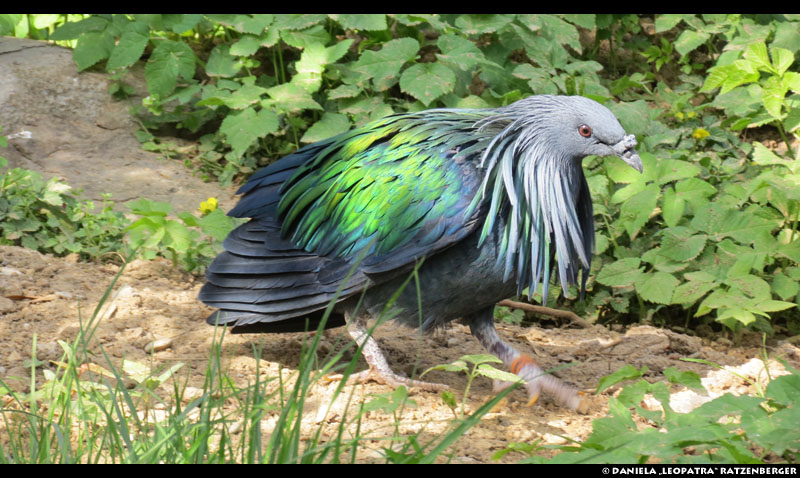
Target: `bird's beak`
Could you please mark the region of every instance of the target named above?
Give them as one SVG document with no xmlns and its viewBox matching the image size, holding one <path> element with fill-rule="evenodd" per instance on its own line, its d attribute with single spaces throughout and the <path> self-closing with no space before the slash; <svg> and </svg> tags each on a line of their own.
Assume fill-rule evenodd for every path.
<svg viewBox="0 0 800 478">
<path fill-rule="evenodd" d="M 640 157 L 636 151 L 635 148 L 638 143 L 634 135 L 630 135 L 626 136 L 616 144 L 611 147 L 617 155 L 624 161 L 632 167 L 641 173 L 643 170 L 643 165 Z"/>
</svg>

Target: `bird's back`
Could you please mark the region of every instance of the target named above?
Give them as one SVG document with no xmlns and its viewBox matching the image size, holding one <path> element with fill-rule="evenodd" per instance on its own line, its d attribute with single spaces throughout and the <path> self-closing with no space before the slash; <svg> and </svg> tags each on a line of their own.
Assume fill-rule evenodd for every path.
<svg viewBox="0 0 800 478">
<path fill-rule="evenodd" d="M 418 260 L 431 257 L 463 240 L 480 226 L 481 209 L 476 197 L 483 179 L 478 167 L 483 149 L 492 136 L 477 132 L 473 125 L 486 114 L 479 110 L 436 110 L 418 114 L 395 115 L 306 147 L 257 172 L 238 192 L 245 194 L 229 215 L 252 219 L 234 230 L 224 242 L 225 251 L 211 264 L 199 299 L 223 312 L 209 317 L 209 322 L 254 328 L 252 324 L 266 324 L 275 330 L 303 330 L 305 322 L 290 320 L 311 316 L 311 326 L 331 300 L 348 298 L 371 286 L 387 282 L 410 271 Z M 342 324 L 338 317 L 332 318 L 331 325 Z"/>
</svg>

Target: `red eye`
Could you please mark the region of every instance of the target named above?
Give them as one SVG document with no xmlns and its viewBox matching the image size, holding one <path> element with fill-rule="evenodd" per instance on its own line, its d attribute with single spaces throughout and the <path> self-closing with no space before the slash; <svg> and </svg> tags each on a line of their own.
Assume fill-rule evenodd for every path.
<svg viewBox="0 0 800 478">
<path fill-rule="evenodd" d="M 586 137 L 590 137 L 592 133 L 592 130 L 590 126 L 583 124 L 578 127 L 578 131 L 581 136 Z"/>
</svg>

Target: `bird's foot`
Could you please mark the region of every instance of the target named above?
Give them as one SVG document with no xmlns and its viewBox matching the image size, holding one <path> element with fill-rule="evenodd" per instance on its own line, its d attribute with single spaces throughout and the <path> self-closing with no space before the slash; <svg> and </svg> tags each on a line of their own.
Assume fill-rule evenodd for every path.
<svg viewBox="0 0 800 478">
<path fill-rule="evenodd" d="M 448 390 L 447 385 L 417 380 L 399 375 L 391 371 L 380 370 L 376 367 L 371 366 L 366 370 L 353 374 L 348 377 L 348 381 L 359 383 L 364 383 L 372 381 L 393 387 L 398 387 L 402 385 L 410 388 L 413 387 L 428 391 L 437 392 Z M 326 377 L 329 380 L 340 380 L 344 377 L 340 374 Z"/>
<path fill-rule="evenodd" d="M 539 398 L 542 391 L 553 397 L 558 404 L 585 414 L 588 408 L 588 401 L 583 393 L 566 384 L 552 374 L 544 372 L 536 363 L 532 357 L 526 354 L 521 354 L 510 365 L 511 372 L 525 380 L 525 386 L 528 396 L 527 406 L 533 406 Z M 512 382 L 495 382 L 494 386 L 495 390 L 501 390 L 510 386 Z"/>
</svg>

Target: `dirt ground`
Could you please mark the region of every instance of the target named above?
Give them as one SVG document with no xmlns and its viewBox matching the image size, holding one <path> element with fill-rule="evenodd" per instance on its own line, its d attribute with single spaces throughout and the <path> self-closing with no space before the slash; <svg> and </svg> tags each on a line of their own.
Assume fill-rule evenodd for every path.
<svg viewBox="0 0 800 478">
<path fill-rule="evenodd" d="M 500 333 L 520 349 L 530 352 L 546 370 L 577 361 L 575 366 L 559 369 L 558 376 L 590 394 L 588 414 L 580 414 L 557 406 L 545 396 L 535 406 L 526 408 L 524 392 L 515 390 L 505 404 L 489 414 L 454 446 L 453 461 L 473 463 L 492 462 L 491 456 L 512 442 L 560 444 L 569 439 L 583 440 L 591 433 L 591 420 L 606 415 L 608 395 L 619 391 L 616 387 L 592 396 L 599 378 L 627 364 L 649 367 L 648 379 L 662 380 L 661 371 L 670 366 L 701 373 L 708 396 L 674 387 L 673 408 L 685 412 L 723 393 L 748 393 L 748 387 L 733 374 L 678 360 L 685 357 L 701 358 L 735 369 L 743 375 L 763 382 L 766 378 L 759 356 L 759 336 L 745 337 L 743 345 L 735 346 L 725 338 L 702 339 L 648 326 L 636 326 L 623 333 L 596 326 L 589 329 L 522 327 L 499 324 Z M 21 248 L 0 245 L 0 375 L 14 388 L 23 391 L 29 386 L 30 369 L 22 364 L 30 358 L 34 335 L 37 342 L 37 359 L 46 363 L 36 374 L 41 382 L 43 368 L 55 369 L 48 361 L 61 359 L 62 350 L 57 341 L 75 339 L 81 318 L 89 317 L 118 270 L 118 266 L 75 262 L 71 257 L 57 258 Z M 190 392 L 202 389 L 214 329 L 202 321 L 212 310 L 195 299 L 203 280 L 177 272 L 167 260 L 135 261 L 126 268 L 114 290 L 114 298 L 105 308 L 95 337 L 118 367 L 123 358 L 163 368 L 179 362 L 186 364 L 177 375 L 187 381 Z M 380 327 L 376 335 L 393 368 L 407 373 L 456 360 L 462 355 L 484 352 L 465 326 L 453 324 L 445 331 L 421 338 L 411 330 L 388 324 Z M 256 366 L 252 343 L 262 346 L 260 369 L 263 377 L 276 375 L 281 367 L 289 378 L 299 364 L 302 334 L 265 334 L 257 335 L 227 335 L 221 349 L 228 375 L 242 386 L 254 381 Z M 403 412 L 401 433 L 424 431 L 423 436 L 434 437 L 454 415 L 437 394 L 412 389 L 410 396 L 418 405 Z M 317 385 L 308 398 L 306 423 L 311 431 L 322 421 L 335 428 L 345 399 L 329 404 L 336 382 Z M 390 436 L 395 417 L 378 411 L 369 413 L 365 428 L 370 437 Z M 467 410 L 475 410 L 493 395 L 491 380 L 480 377 L 473 383 L 467 402 Z M 432 372 L 425 378 L 448 385 L 460 399 L 467 381 L 463 374 Z M 800 366 L 798 348 L 784 341 L 769 344 L 770 355 Z M 347 385 L 358 399 L 392 391 L 389 387 L 375 383 Z M 321 348 L 329 350 L 347 338 L 343 327 L 325 332 Z M 358 457 L 363 462 L 381 461 L 380 449 L 387 442 L 375 440 Z M 152 354 L 145 352 L 149 343 L 168 338 L 169 346 Z M 784 371 L 779 363 L 771 363 L 773 376 Z M 500 461 L 516 461 L 523 455 L 511 453 Z M 268 433 L 275 417 L 266 419 L 262 426 Z M 162 387 L 163 396 L 171 396 L 170 385 Z M 104 365 L 100 355 L 97 364 Z"/>
</svg>

